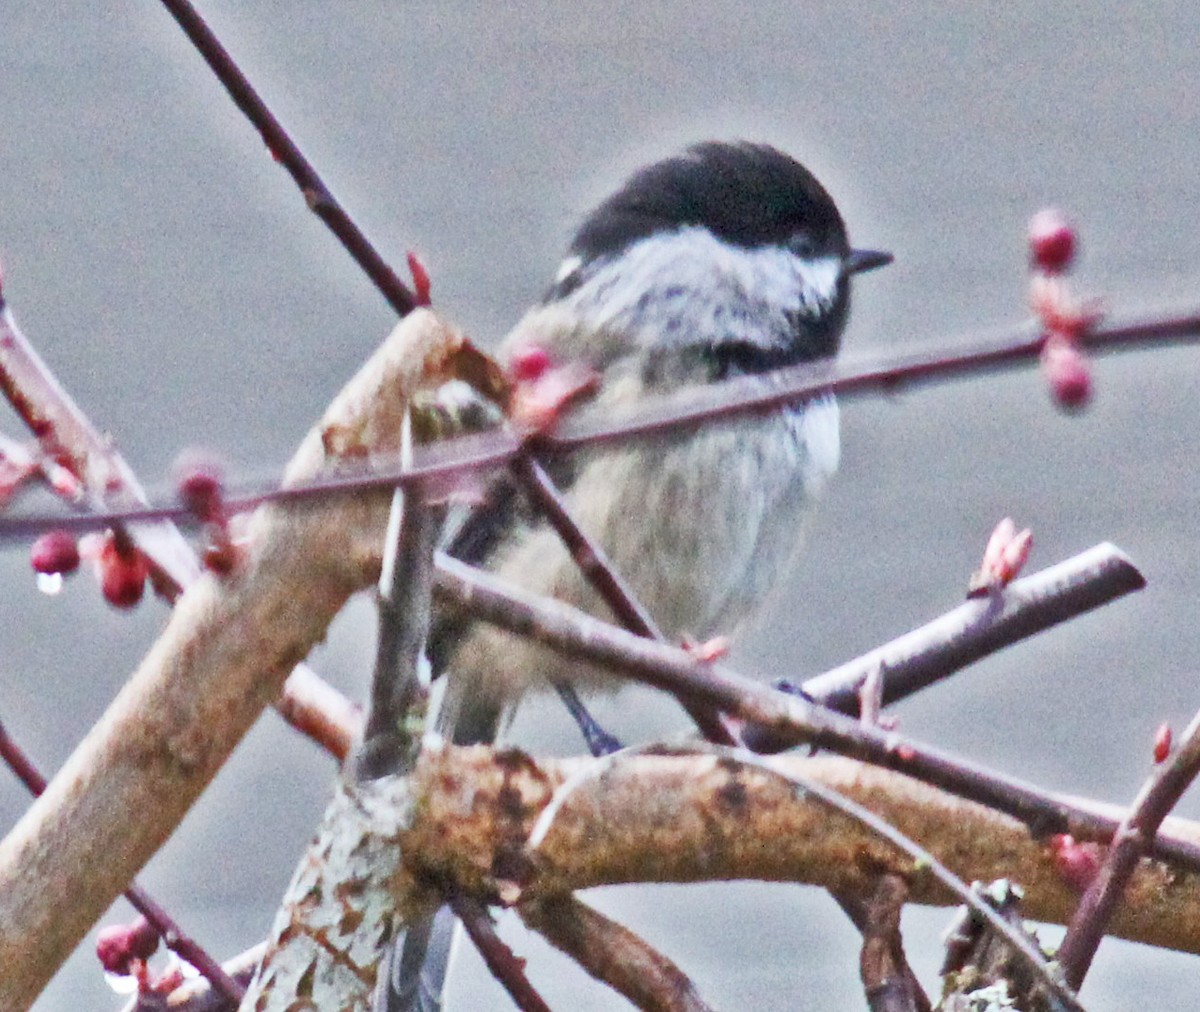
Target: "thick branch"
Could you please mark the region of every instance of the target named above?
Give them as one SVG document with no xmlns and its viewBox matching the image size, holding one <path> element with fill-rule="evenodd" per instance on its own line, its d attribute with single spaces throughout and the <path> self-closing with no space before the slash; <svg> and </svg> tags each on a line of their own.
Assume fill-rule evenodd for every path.
<svg viewBox="0 0 1200 1012">
<path fill-rule="evenodd" d="M 400 838 L 414 883 L 429 876 L 484 899 L 523 903 L 600 885 L 636 882 L 692 882 L 742 878 L 810 883 L 851 895 L 870 896 L 880 874 L 896 874 L 908 883 L 914 903 L 948 904 L 955 900 L 934 878 L 873 833 L 810 799 L 797 798 L 793 787 L 772 774 L 712 756 L 618 756 L 603 760 L 533 761 L 518 754 L 471 748 L 430 752 L 418 768 L 416 783 L 396 787 L 405 798 L 410 790 L 424 799 L 417 822 Z M 828 786 L 867 807 L 919 843 L 965 880 L 1010 877 L 1026 887 L 1026 916 L 1061 923 L 1070 916 L 1076 897 L 1060 874 L 1050 847 L 1034 839 L 1020 822 L 900 775 L 839 758 L 786 756 L 768 760 L 774 766 Z M 1159 946 L 1200 953 L 1200 875 L 1155 861 L 1141 861 L 1112 926 L 1117 935 Z M 526 847 L 530 831 L 554 795 L 570 777 L 572 784 L 535 851 Z M 1172 820 L 1175 835 L 1200 841 L 1200 825 Z"/>
<path fill-rule="evenodd" d="M 179 600 L 166 629 L 135 674 L 49 786 L 0 846 L 0 1008 L 27 1008 L 67 954 L 171 832 L 264 707 L 274 700 L 291 670 L 325 634 L 328 625 L 349 596 L 377 575 L 379 544 L 389 496 L 351 496 L 320 509 L 269 506 L 258 513 L 251 524 L 251 545 L 244 563 L 228 578 L 202 577 Z M 407 397 L 422 383 L 442 380 L 460 339 L 428 312 L 409 316 L 345 389 L 301 446 L 288 471 L 288 481 L 304 481 L 336 461 L 366 456 L 376 448 L 396 450 Z"/>
<path fill-rule="evenodd" d="M 748 723 L 761 726 L 772 741 L 791 745 L 804 742 L 897 770 L 1021 819 L 1040 834 L 1061 833 L 1108 842 L 1121 818 L 1042 790 L 1030 784 L 893 733 L 886 733 L 806 700 L 777 691 L 720 666 L 702 662 L 682 650 L 634 636 L 560 602 L 538 597 L 449 558 L 440 561 L 434 590 L 439 599 L 467 610 L 474 616 L 519 634 L 531 636 L 569 656 L 597 664 L 644 683 L 722 710 Z M 1200 845 L 1163 834 L 1156 841 L 1155 852 L 1200 869 Z"/>
</svg>

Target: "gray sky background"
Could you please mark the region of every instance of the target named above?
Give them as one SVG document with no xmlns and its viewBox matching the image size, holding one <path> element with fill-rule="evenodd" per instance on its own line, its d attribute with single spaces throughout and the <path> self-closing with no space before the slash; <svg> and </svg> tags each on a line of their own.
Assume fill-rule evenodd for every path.
<svg viewBox="0 0 1200 1012">
<path fill-rule="evenodd" d="M 428 261 L 438 306 L 485 342 L 499 338 L 548 279 L 579 214 L 635 166 L 704 137 L 743 137 L 776 143 L 806 161 L 837 197 L 857 243 L 894 249 L 897 265 L 858 284 L 846 355 L 903 349 L 1025 318 L 1025 221 L 1046 202 L 1063 206 L 1080 221 L 1084 254 L 1077 279 L 1119 314 L 1193 302 L 1200 274 L 1197 8 L 1191 4 L 906 4 L 761 2 L 553 3 L 209 2 L 201 8 L 343 200 L 393 263 L 412 247 Z M 239 479 L 274 474 L 336 389 L 391 327 L 390 312 L 315 218 L 156 3 L 8 4 L 0 24 L 0 253 L 8 299 L 26 331 L 79 402 L 112 434 L 147 482 L 160 488 L 178 450 L 197 443 L 225 454 Z M 1196 539 L 1197 352 L 1186 348 L 1111 356 L 1096 365 L 1096 403 L 1078 418 L 1056 414 L 1031 368 L 844 404 L 844 464 L 800 568 L 761 628 L 736 646 L 736 663 L 761 677 L 810 675 L 927 620 L 958 601 L 990 528 L 1005 513 L 1034 528 L 1039 568 L 1106 539 L 1129 551 L 1151 581 L 1146 592 L 983 663 L 900 709 L 905 731 L 1052 788 L 1126 801 L 1147 773 L 1152 729 L 1165 718 L 1180 727 L 1200 704 Z M 259 939 L 329 791 L 331 765 L 268 714 L 143 879 L 200 939 L 225 956 Z M 592 897 L 678 958 L 718 1008 L 861 1009 L 854 933 L 824 894 L 794 887 L 743 885 L 616 890 Z M 62 762 L 143 654 L 166 616 L 155 602 L 128 616 L 108 611 L 86 578 L 51 600 L 35 592 L 23 546 L 0 550 L 0 718 L 49 771 Z M 1107 941 L 1084 993 L 1091 1008 L 1194 1008 L 1195 959 Z M 373 645 L 370 606 L 357 602 L 313 661 L 346 692 L 362 693 Z M 616 1009 L 620 1002 L 511 929 L 554 1007 Z M 38 1012 L 116 1007 L 85 945 L 37 1004 Z M 632 691 L 602 707 L 621 733 L 645 739 L 680 727 L 674 710 Z M 930 982 L 946 911 L 914 911 L 907 924 L 918 967 Z M 477 960 L 467 959 L 453 986 L 453 1008 L 504 1007 Z M 519 722 L 544 748 L 576 748 L 554 709 L 540 708 Z M 15 822 L 27 803 L 13 780 L 0 774 L 0 826 Z"/>
</svg>

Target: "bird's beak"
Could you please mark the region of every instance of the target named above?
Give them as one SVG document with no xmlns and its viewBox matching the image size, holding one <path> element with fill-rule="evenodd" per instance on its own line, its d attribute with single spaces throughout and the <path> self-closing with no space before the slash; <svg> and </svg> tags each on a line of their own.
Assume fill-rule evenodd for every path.
<svg viewBox="0 0 1200 1012">
<path fill-rule="evenodd" d="M 871 271 L 889 264 L 893 262 L 894 257 L 890 252 L 873 250 L 861 250 L 855 249 L 850 251 L 844 259 L 842 271 L 843 276 Z"/>
</svg>

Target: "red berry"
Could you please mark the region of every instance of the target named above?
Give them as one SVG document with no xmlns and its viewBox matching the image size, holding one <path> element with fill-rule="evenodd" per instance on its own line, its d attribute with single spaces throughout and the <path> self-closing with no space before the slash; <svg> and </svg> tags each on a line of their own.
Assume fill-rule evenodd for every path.
<svg viewBox="0 0 1200 1012">
<path fill-rule="evenodd" d="M 73 535 L 63 530 L 53 530 L 37 538 L 31 550 L 31 565 L 36 572 L 46 574 L 67 574 L 75 571 L 80 563 L 80 554 L 77 542 Z"/>
<path fill-rule="evenodd" d="M 1063 213 L 1056 209 L 1046 209 L 1035 214 L 1029 223 L 1029 239 L 1031 259 L 1036 267 L 1048 273 L 1060 273 L 1070 266 L 1076 251 L 1076 234 L 1073 225 Z"/>
</svg>

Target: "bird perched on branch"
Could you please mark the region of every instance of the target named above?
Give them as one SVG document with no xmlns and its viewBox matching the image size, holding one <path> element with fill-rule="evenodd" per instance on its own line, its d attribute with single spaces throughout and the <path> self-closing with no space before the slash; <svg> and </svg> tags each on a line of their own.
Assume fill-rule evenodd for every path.
<svg viewBox="0 0 1200 1012">
<path fill-rule="evenodd" d="M 890 254 L 852 248 L 835 202 L 810 172 L 788 155 L 764 144 L 709 142 L 640 170 L 584 219 L 547 293 L 506 338 L 505 353 L 536 347 L 554 363 L 584 363 L 600 375 L 595 405 L 615 415 L 644 397 L 834 356 L 849 312 L 851 276 L 890 263 Z M 754 615 L 795 559 L 807 515 L 839 461 L 839 411 L 832 396 L 827 396 L 678 433 L 579 451 L 553 471 L 576 521 L 597 541 L 658 625 L 668 636 L 728 634 Z M 432 624 L 427 650 L 433 670 L 449 678 L 440 727 L 457 744 L 492 741 L 502 716 L 530 687 L 560 681 L 587 686 L 612 677 L 493 628 L 444 614 Z M 519 585 L 609 617 L 554 533 L 507 478 L 450 534 L 446 551 Z M 439 1007 L 450 919 L 410 927 L 378 1006 L 392 1012 Z"/>
</svg>

